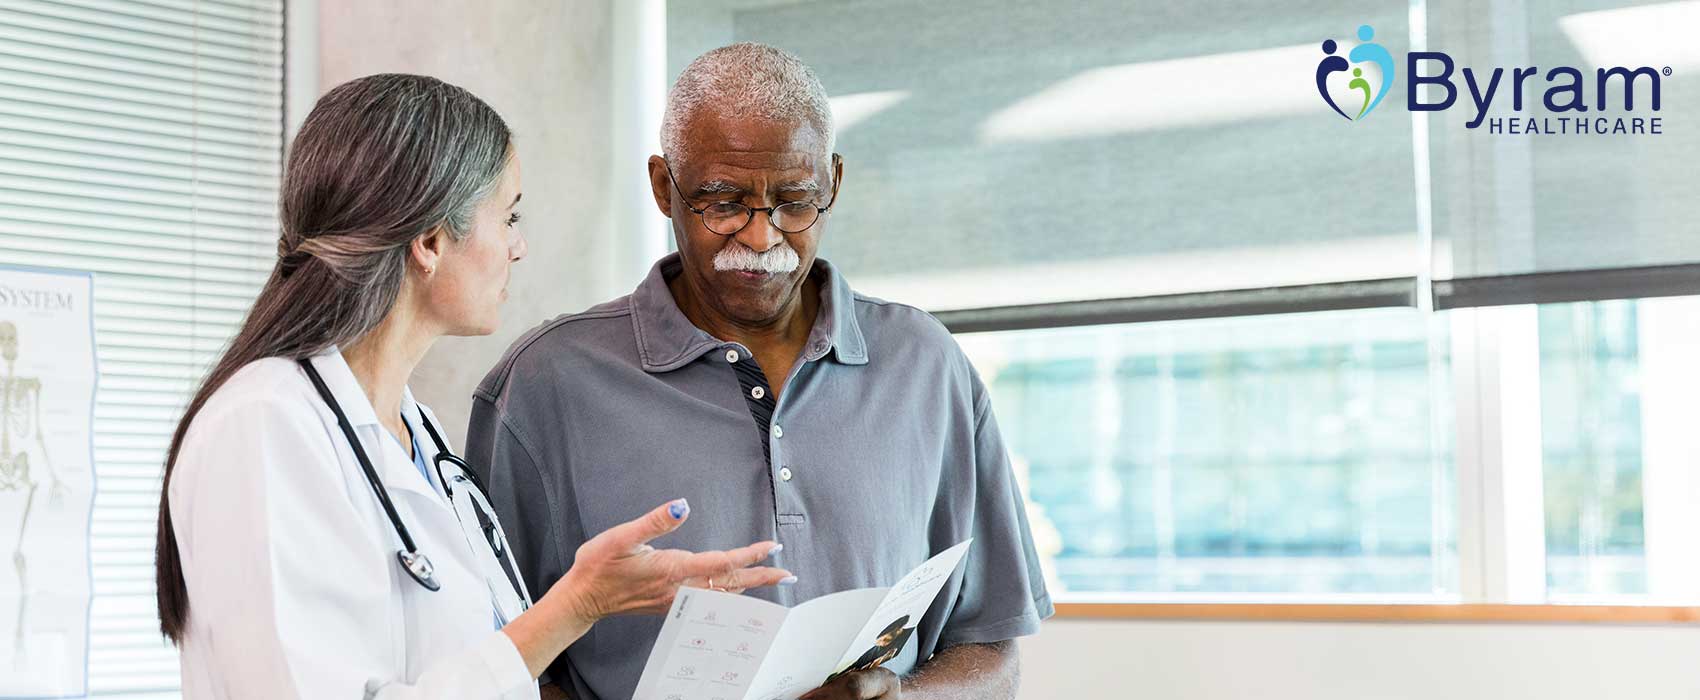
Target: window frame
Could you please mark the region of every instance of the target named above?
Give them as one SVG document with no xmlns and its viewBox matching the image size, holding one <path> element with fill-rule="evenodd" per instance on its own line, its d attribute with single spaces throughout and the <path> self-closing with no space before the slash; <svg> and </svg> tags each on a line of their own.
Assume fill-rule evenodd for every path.
<svg viewBox="0 0 1700 700">
<path fill-rule="evenodd" d="M 1540 382 L 1537 304 L 1700 295 L 1700 264 L 1457 279 L 1403 303 L 1357 303 L 1391 298 L 1385 292 L 1407 282 L 1420 290 L 1425 280 L 1313 285 L 1301 289 L 1309 294 L 1284 295 L 1285 288 L 938 312 L 934 314 L 955 334 L 1056 328 L 1073 326 L 1409 306 L 1435 313 L 1446 310 L 1451 347 L 1450 377 L 1456 426 L 1454 489 L 1460 594 L 1449 597 L 1330 595 L 1303 597 L 1255 594 L 1182 596 L 1131 592 L 1124 594 L 1058 594 L 1057 617 L 1067 619 L 1212 620 L 1326 622 L 1556 622 L 1614 624 L 1700 624 L 1700 607 L 1658 604 L 1652 596 L 1555 596 L 1547 592 L 1541 429 L 1539 412 L 1507 410 L 1509 402 L 1539 403 Z M 1683 557 L 1680 567 L 1700 568 L 1700 552 L 1649 551 L 1648 557 Z M 1596 274 L 1606 283 L 1589 286 Z"/>
</svg>

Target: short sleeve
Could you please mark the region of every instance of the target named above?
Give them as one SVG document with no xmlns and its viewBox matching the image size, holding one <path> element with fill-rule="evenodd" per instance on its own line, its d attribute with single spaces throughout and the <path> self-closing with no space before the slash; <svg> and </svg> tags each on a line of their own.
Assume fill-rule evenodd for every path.
<svg viewBox="0 0 1700 700">
<path fill-rule="evenodd" d="M 973 376 L 974 430 L 972 444 L 975 493 L 970 531 L 975 540 L 969 555 L 959 595 L 939 637 L 939 648 L 972 643 L 990 643 L 1038 633 L 1040 623 L 1054 612 L 1031 533 L 1024 501 L 986 392 L 977 374 Z"/>
</svg>

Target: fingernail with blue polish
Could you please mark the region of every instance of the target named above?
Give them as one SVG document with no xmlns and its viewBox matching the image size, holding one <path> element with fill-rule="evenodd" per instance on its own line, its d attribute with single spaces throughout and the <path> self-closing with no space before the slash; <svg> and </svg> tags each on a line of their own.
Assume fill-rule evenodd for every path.
<svg viewBox="0 0 1700 700">
<path fill-rule="evenodd" d="M 669 505 L 669 514 L 676 520 L 683 519 L 689 511 L 689 507 L 688 502 L 684 499 L 679 499 Z"/>
<path fill-rule="evenodd" d="M 777 585 L 790 585 L 794 584 L 798 582 L 798 577 L 794 576 L 789 576 L 779 581 Z"/>
<path fill-rule="evenodd" d="M 770 557 L 779 553 L 784 549 L 784 544 L 777 544 L 768 552 Z"/>
</svg>

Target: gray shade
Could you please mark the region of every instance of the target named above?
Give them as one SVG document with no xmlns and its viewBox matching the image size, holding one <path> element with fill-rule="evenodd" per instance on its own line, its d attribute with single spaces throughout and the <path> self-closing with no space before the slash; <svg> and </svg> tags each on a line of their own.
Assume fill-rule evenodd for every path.
<svg viewBox="0 0 1700 700">
<path fill-rule="evenodd" d="M 1325 37 L 1344 39 L 1362 22 L 1373 23 L 1391 51 L 1402 54 L 1407 33 L 1403 6 L 1373 16 L 1312 3 L 1258 8 L 1254 17 L 1235 3 L 1143 4 L 1098 0 L 1046 3 L 869 1 L 752 6 L 748 3 L 669 3 L 669 66 L 673 75 L 701 50 L 732 41 L 765 41 L 793 51 L 816 70 L 835 100 L 846 179 L 823 250 L 870 292 L 914 303 L 930 310 L 1415 276 L 1419 267 L 1411 123 L 1393 101 L 1361 124 L 1345 123 L 1318 98 L 1312 72 Z"/>
<path fill-rule="evenodd" d="M 1541 74 L 1528 81 L 1523 112 L 1512 112 L 1511 75 L 1506 75 L 1488 118 L 1662 117 L 1663 135 L 1515 135 L 1490 133 L 1491 121 L 1474 130 L 1464 127 L 1475 111 L 1461 76 L 1453 76 L 1460 88 L 1459 106 L 1430 115 L 1436 279 L 1700 262 L 1700 182 L 1692 165 L 1700 151 L 1700 90 L 1700 52 L 1692 41 L 1700 10 L 1691 3 L 1629 3 L 1613 1 L 1494 2 L 1483 5 L 1449 1 L 1428 3 L 1430 50 L 1444 51 L 1485 80 L 1493 67 L 1538 67 Z M 1673 69 L 1662 81 L 1661 111 L 1651 111 L 1648 78 L 1639 78 L 1633 112 L 1624 111 L 1622 86 L 1614 78 L 1606 110 L 1596 109 L 1596 69 L 1618 66 Z M 1565 66 L 1581 69 L 1588 112 L 1551 113 L 1541 105 L 1547 70 Z"/>
<path fill-rule="evenodd" d="M 764 41 L 793 51 L 818 71 L 838 110 L 847 176 L 823 250 L 871 292 L 939 310 L 1293 286 L 1423 275 L 1439 280 L 1681 264 L 1700 261 L 1700 181 L 1690 173 L 1700 141 L 1688 124 L 1700 103 L 1694 84 L 1700 53 L 1682 34 L 1700 15 L 1691 3 L 1439 1 L 1366 10 L 1310 2 L 1254 7 L 1219 0 L 1181 5 L 1083 0 L 1061 2 L 861 0 L 780 3 L 721 1 L 669 3 L 668 62 L 671 76 L 700 51 L 734 41 Z M 1474 111 L 1460 71 L 1521 67 L 1577 66 L 1585 75 L 1589 117 L 1661 117 L 1663 135 L 1516 136 L 1464 127 Z M 1324 39 L 1335 39 L 1346 54 L 1359 24 L 1372 25 L 1399 72 L 1383 104 L 1355 124 L 1338 118 L 1317 96 L 1312 74 Z M 1455 58 L 1458 104 L 1442 112 L 1409 113 L 1405 56 L 1415 42 Z M 1609 109 L 1597 110 L 1594 69 L 1615 66 L 1663 68 L 1660 111 L 1652 112 L 1646 78 L 1637 86 L 1635 111 L 1623 111 L 1621 86 L 1608 89 Z M 1539 104 L 1547 82 L 1538 75 L 1525 90 L 1526 109 L 1512 112 L 1509 74 L 1489 116 L 1557 117 Z"/>
</svg>

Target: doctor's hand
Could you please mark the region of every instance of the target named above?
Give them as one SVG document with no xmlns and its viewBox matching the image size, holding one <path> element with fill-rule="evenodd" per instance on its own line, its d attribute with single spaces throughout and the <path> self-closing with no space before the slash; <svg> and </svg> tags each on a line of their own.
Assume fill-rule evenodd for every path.
<svg viewBox="0 0 1700 700">
<path fill-rule="evenodd" d="M 515 645 L 533 677 L 538 677 L 557 656 L 602 618 L 623 613 L 665 613 L 681 584 L 733 591 L 794 582 L 796 577 L 781 569 L 753 566 L 780 549 L 774 542 L 762 542 L 733 550 L 696 553 L 680 550 L 658 550 L 647 543 L 680 527 L 689 515 L 689 507 L 683 499 L 662 506 L 637 519 L 610 529 L 584 543 L 577 551 L 574 566 L 532 607 L 502 629 Z"/>
<path fill-rule="evenodd" d="M 680 585 L 740 592 L 745 589 L 792 583 L 796 579 L 783 569 L 753 566 L 780 550 L 775 542 L 761 542 L 734 550 L 694 553 L 682 550 L 658 550 L 647 543 L 680 527 L 689 516 L 689 506 L 683 499 L 664 505 L 635 520 L 619 525 L 587 541 L 578 549 L 574 565 L 554 588 L 568 587 L 581 612 L 591 621 L 623 613 L 666 613 Z"/>
<path fill-rule="evenodd" d="M 884 668 L 875 668 L 843 675 L 821 687 L 802 695 L 800 700 L 898 700 L 901 696 L 901 681 L 895 673 Z"/>
</svg>

